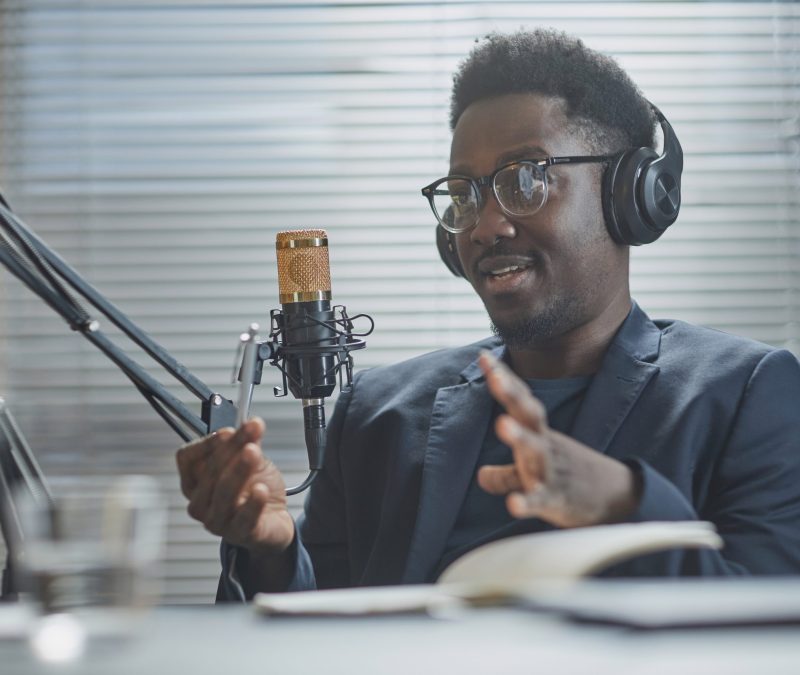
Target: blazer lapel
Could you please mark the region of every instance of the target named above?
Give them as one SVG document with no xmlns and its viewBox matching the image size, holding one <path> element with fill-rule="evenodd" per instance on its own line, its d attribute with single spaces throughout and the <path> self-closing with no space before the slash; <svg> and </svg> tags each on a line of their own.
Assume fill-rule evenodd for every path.
<svg viewBox="0 0 800 675">
<path fill-rule="evenodd" d="M 628 415 L 650 379 L 658 372 L 659 367 L 650 362 L 659 354 L 661 331 L 634 302 L 632 310 L 611 344 L 587 392 L 572 431 L 573 438 L 600 452 L 605 453 L 616 432 Z"/>
<path fill-rule="evenodd" d="M 460 374 L 466 380 L 458 385 L 439 389 L 434 402 L 423 469 L 419 505 L 404 577 L 404 583 L 425 583 L 443 554 L 447 539 L 454 524 L 471 480 L 489 422 L 493 406 L 492 400 L 478 365 L 475 361 Z M 502 346 L 494 350 L 497 355 L 502 352 Z"/>
</svg>

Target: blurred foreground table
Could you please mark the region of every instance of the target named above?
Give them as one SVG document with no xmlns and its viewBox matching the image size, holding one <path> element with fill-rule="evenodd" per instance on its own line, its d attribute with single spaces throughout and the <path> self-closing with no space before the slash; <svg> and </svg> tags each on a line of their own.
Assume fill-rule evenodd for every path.
<svg viewBox="0 0 800 675">
<path fill-rule="evenodd" d="M 361 673 L 411 674 L 428 673 L 541 673 L 620 674 L 755 673 L 759 675 L 800 674 L 800 581 L 735 581 L 655 583 L 594 582 L 545 603 L 549 609 L 522 607 L 465 609 L 436 618 L 422 614 L 356 617 L 263 617 L 250 606 L 226 606 L 191 608 L 159 608 L 142 617 L 132 634 L 115 637 L 90 636 L 84 654 L 69 662 L 48 663 L 36 658 L 27 639 L 10 637 L 0 640 L 0 672 L 4 675 L 62 674 L 101 675 L 152 675 L 163 672 L 196 675 L 231 673 L 316 673 L 330 675 Z M 646 623 L 663 614 L 674 624 L 683 621 L 674 608 L 685 606 L 687 626 L 646 630 L 628 625 L 641 609 Z M 744 617 L 735 626 L 697 625 L 709 620 L 707 609 L 715 602 L 728 617 L 738 612 Z M 614 603 L 620 610 L 617 616 L 598 617 L 598 608 L 614 609 Z"/>
</svg>

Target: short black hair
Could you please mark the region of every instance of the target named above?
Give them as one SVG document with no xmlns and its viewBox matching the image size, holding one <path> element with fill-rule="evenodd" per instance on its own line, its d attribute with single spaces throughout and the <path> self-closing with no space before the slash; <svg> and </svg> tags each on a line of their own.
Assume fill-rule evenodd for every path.
<svg viewBox="0 0 800 675">
<path fill-rule="evenodd" d="M 650 105 L 624 70 L 610 57 L 588 48 L 581 40 L 550 28 L 506 34 L 492 33 L 477 45 L 456 72 L 452 91 L 450 121 L 452 131 L 467 107 L 477 101 L 513 93 L 535 93 L 562 99 L 565 104 L 564 111 L 568 119 L 576 124 L 595 151 L 613 153 L 636 147 L 654 147 L 655 116 Z"/>
</svg>

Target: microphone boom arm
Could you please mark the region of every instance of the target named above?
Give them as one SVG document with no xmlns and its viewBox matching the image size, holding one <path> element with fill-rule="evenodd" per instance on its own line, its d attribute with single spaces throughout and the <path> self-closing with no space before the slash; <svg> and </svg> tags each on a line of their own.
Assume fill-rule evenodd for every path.
<svg viewBox="0 0 800 675">
<path fill-rule="evenodd" d="M 25 285 L 40 297 L 69 324 L 72 329 L 80 333 L 108 357 L 133 383 L 155 410 L 184 441 L 192 439 L 187 428 L 197 436 L 204 435 L 224 426 L 235 426 L 236 411 L 232 402 L 212 390 L 194 375 L 85 280 L 56 253 L 52 250 L 17 217 L 0 196 L 0 262 Z M 99 329 L 99 325 L 72 296 L 57 277 L 60 277 L 202 402 L 201 417 L 197 416 Z"/>
</svg>

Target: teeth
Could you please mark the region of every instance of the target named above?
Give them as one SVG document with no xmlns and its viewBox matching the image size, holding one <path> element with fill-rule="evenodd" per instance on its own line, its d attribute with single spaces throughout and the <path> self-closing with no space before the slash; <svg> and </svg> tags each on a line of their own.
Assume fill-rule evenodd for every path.
<svg viewBox="0 0 800 675">
<path fill-rule="evenodd" d="M 520 270 L 525 268 L 519 266 L 511 266 L 503 268 L 497 270 L 493 270 L 490 274 L 493 276 L 499 276 Z"/>
</svg>

